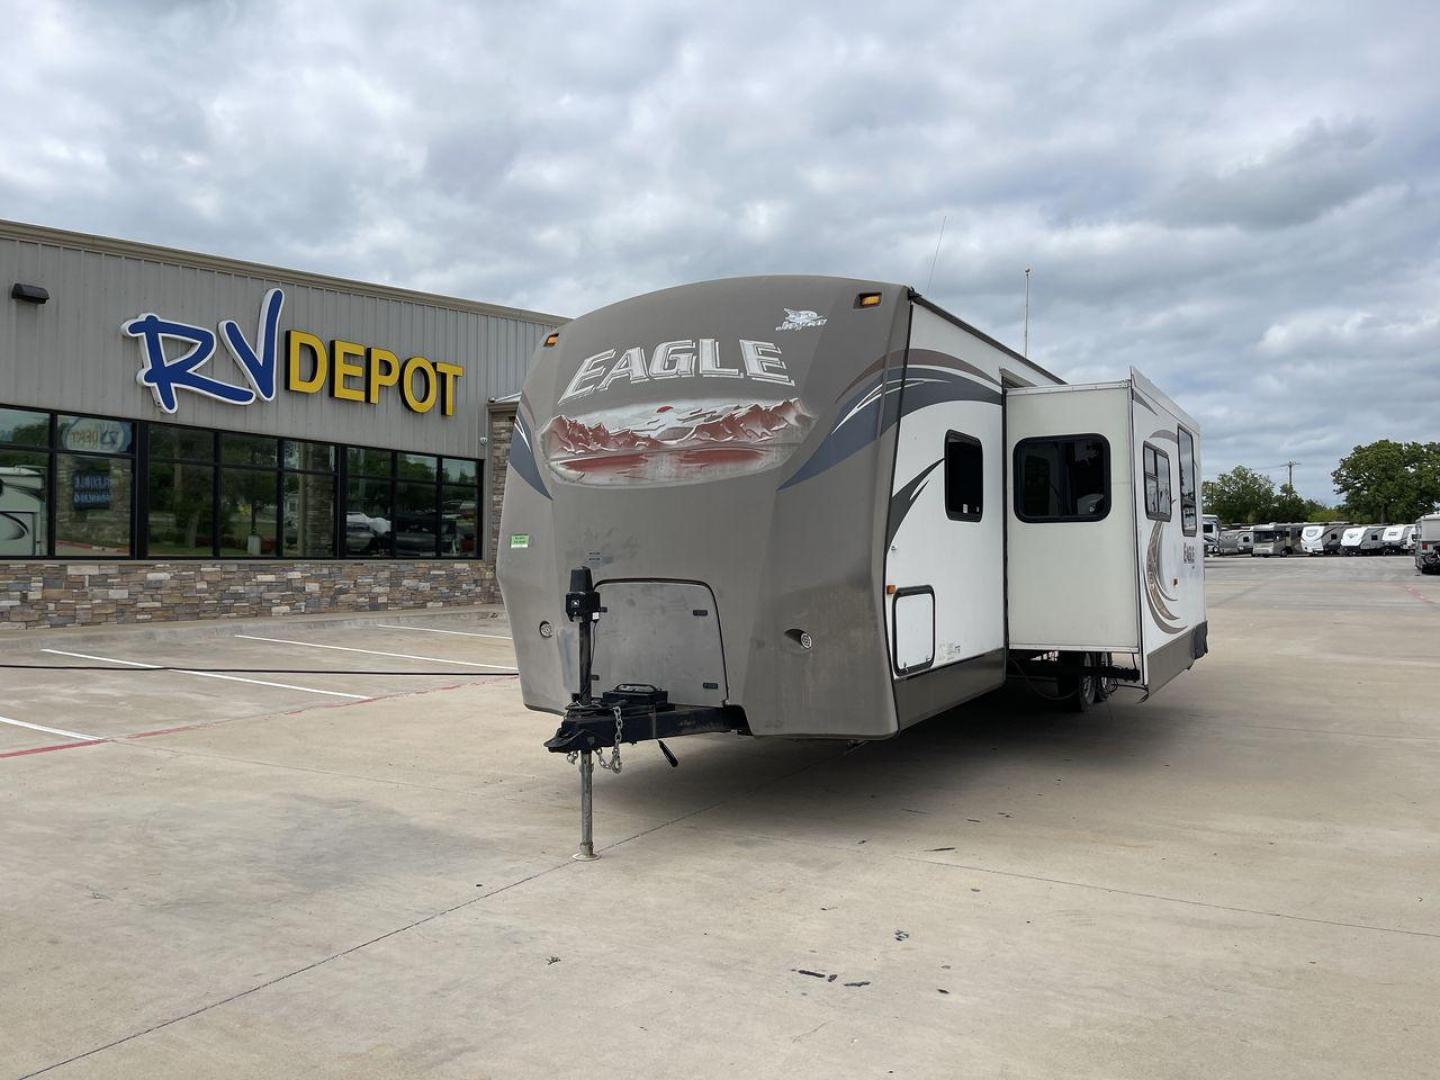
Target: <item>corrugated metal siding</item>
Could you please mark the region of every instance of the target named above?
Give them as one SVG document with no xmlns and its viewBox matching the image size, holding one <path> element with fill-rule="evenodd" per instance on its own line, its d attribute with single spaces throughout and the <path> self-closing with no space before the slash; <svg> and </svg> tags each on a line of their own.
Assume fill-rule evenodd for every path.
<svg viewBox="0 0 1440 1080">
<path fill-rule="evenodd" d="M 243 267 L 230 271 L 160 258 L 91 250 L 60 240 L 51 243 L 0 233 L 0 403 L 175 422 L 226 429 L 466 456 L 481 455 L 488 399 L 518 392 L 535 348 L 555 322 L 486 314 L 403 298 L 386 299 L 368 285 L 363 293 L 263 276 Z M 147 312 L 216 330 L 221 319 L 234 318 L 248 336 L 254 334 L 262 295 L 277 284 L 286 292 L 281 322 L 279 387 L 274 401 L 237 407 L 180 390 L 178 412 L 172 417 L 156 406 L 150 390 L 135 381 L 141 365 L 140 342 L 121 333 L 122 322 Z M 387 349 L 404 359 L 414 354 L 464 365 L 454 417 L 411 413 L 395 387 L 382 393 L 379 405 L 335 400 L 325 391 L 311 395 L 284 390 L 284 331 L 291 328 Z M 216 355 L 202 371 L 238 386 L 245 381 L 223 345 L 217 345 Z M 9 287 L 18 281 L 47 287 L 51 300 L 41 307 L 9 299 Z"/>
</svg>

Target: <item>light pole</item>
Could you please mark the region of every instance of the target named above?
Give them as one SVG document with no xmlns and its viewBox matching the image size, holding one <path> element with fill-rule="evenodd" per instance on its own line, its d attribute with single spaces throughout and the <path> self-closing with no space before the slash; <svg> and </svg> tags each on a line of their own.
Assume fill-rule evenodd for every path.
<svg viewBox="0 0 1440 1080">
<path fill-rule="evenodd" d="M 1030 301 L 1030 282 L 1031 268 L 1027 266 L 1024 271 L 1025 277 L 1024 331 L 1024 341 L 1022 349 L 1022 353 L 1028 358 L 1028 321 Z"/>
</svg>

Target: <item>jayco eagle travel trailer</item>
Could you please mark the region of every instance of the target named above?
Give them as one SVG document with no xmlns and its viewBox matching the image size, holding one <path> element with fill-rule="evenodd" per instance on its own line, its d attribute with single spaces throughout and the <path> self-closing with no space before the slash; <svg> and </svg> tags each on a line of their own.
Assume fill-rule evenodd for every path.
<svg viewBox="0 0 1440 1080">
<path fill-rule="evenodd" d="M 519 403 L 502 514 L 497 572 L 511 621 L 525 704 L 565 716 L 548 748 L 579 756 L 585 822 L 592 752 L 630 742 L 705 731 L 849 739 L 879 739 L 1000 686 L 1010 673 L 1051 674 L 1067 697 L 1082 705 L 1121 680 L 1148 696 L 1206 653 L 1197 424 L 1140 374 L 1096 385 L 1069 385 L 900 285 L 820 277 L 753 277 L 682 286 L 618 303 L 568 323 L 538 348 Z"/>
<path fill-rule="evenodd" d="M 1341 538 L 1349 523 L 1345 522 L 1333 522 L 1326 524 L 1308 524 L 1302 529 L 1301 548 L 1306 554 L 1313 555 L 1335 554 L 1339 551 Z"/>
</svg>

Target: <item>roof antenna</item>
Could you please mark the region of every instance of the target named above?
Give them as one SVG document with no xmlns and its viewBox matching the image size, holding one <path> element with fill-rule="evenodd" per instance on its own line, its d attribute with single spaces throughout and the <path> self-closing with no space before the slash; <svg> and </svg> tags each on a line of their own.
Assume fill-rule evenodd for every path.
<svg viewBox="0 0 1440 1080">
<path fill-rule="evenodd" d="M 948 214 L 942 217 L 942 224 L 940 229 L 936 247 L 932 260 L 925 292 L 929 294 L 937 261 L 943 239 L 946 223 L 948 220 Z"/>
<path fill-rule="evenodd" d="M 1029 352 L 1028 347 L 1028 328 L 1030 297 L 1030 282 L 1031 268 L 1027 266 L 1024 271 L 1025 277 L 1024 329 L 1024 341 L 1022 349 L 1022 354 L 1028 359 Z"/>
</svg>

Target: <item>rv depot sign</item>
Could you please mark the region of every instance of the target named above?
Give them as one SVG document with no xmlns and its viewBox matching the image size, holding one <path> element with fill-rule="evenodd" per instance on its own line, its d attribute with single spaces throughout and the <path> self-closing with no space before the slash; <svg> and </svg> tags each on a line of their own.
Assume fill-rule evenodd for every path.
<svg viewBox="0 0 1440 1080">
<path fill-rule="evenodd" d="M 232 318 L 220 321 L 217 332 L 147 313 L 126 321 L 121 327 L 123 334 L 137 339 L 142 357 L 136 381 L 150 389 L 158 406 L 167 414 L 176 414 L 181 390 L 237 406 L 274 401 L 279 375 L 279 321 L 284 302 L 283 289 L 272 288 L 261 299 L 258 326 L 252 341 Z M 337 338 L 327 342 L 298 328 L 285 331 L 285 390 L 312 395 L 328 387 L 331 398 L 376 406 L 383 393 L 398 392 L 407 408 L 422 415 L 438 407 L 441 416 L 454 416 L 457 382 L 464 374 L 464 366 L 415 355 L 401 361 L 395 352 Z M 222 342 L 244 383 L 228 382 L 201 372 Z M 166 357 L 166 340 L 189 346 L 183 353 Z"/>
</svg>

